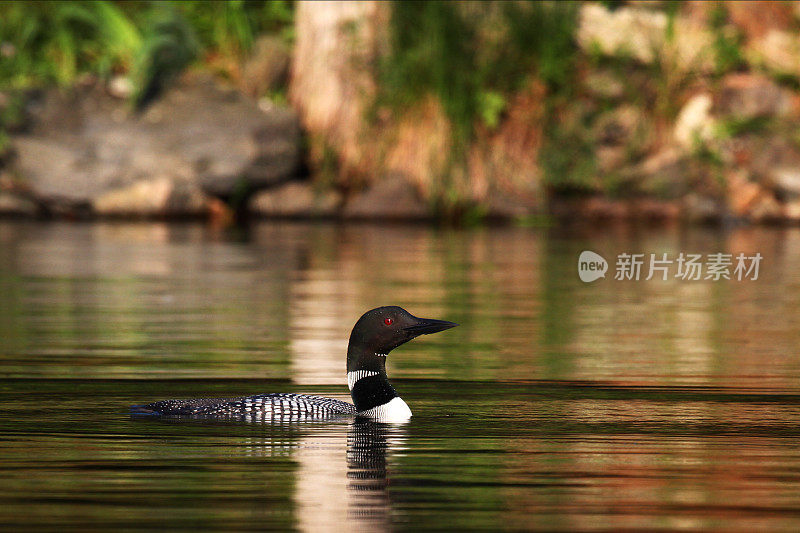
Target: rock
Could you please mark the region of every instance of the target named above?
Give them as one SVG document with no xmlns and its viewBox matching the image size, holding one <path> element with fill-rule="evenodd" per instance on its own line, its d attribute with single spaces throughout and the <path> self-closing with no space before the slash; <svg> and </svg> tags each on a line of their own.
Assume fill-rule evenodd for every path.
<svg viewBox="0 0 800 533">
<path fill-rule="evenodd" d="M 375 219 L 414 220 L 430 218 L 430 211 L 411 184 L 406 181 L 401 175 L 395 174 L 382 179 L 348 202 L 345 206 L 343 214 L 346 218 L 365 219 Z"/>
<path fill-rule="evenodd" d="M 128 186 L 112 190 L 95 198 L 92 204 L 95 213 L 101 215 L 124 216 L 174 216 L 179 215 L 190 216 L 203 214 L 206 209 L 207 199 L 204 193 L 194 184 L 187 182 L 178 182 L 167 176 L 138 181 Z"/>
<path fill-rule="evenodd" d="M 599 146 L 596 151 L 596 158 L 598 169 L 603 174 L 616 170 L 622 167 L 627 160 L 627 148 L 624 146 Z"/>
<path fill-rule="evenodd" d="M 102 97 L 102 101 L 119 106 L 119 102 L 112 98 L 108 98 L 104 91 L 92 92 L 87 93 L 79 89 L 71 90 L 35 90 L 26 95 L 24 106 L 27 117 L 25 133 L 37 137 L 44 138 L 56 134 L 63 135 L 72 134 L 76 136 L 82 125 L 82 108 L 86 98 L 95 96 Z M 111 108 L 107 108 L 103 106 L 105 111 L 110 112 Z"/>
<path fill-rule="evenodd" d="M 602 197 L 592 197 L 583 202 L 578 212 L 583 213 L 587 219 L 593 220 L 622 219 L 629 218 L 631 214 L 630 205 L 618 200 L 614 200 Z"/>
<path fill-rule="evenodd" d="M 714 134 L 714 120 L 710 114 L 713 102 L 710 95 L 703 93 L 691 98 L 680 111 L 675 124 L 673 137 L 678 144 L 687 151 L 695 149 L 698 143 L 706 142 L 712 139 Z"/>
<path fill-rule="evenodd" d="M 86 201 L 95 192 L 93 176 L 85 172 L 86 162 L 82 157 L 81 152 L 75 149 L 68 143 L 53 139 L 34 137 L 17 137 L 12 140 L 15 156 L 12 166 L 14 173 L 20 176 L 30 187 L 35 195 L 48 202 L 52 201 L 69 203 Z"/>
<path fill-rule="evenodd" d="M 728 185 L 728 205 L 730 210 L 733 215 L 744 218 L 749 218 L 752 210 L 760 201 L 765 194 L 764 189 L 757 183 L 752 182 L 748 180 L 746 173 L 742 172 L 736 172 L 730 174 L 727 179 Z"/>
<path fill-rule="evenodd" d="M 773 222 L 781 219 L 783 215 L 783 207 L 773 195 L 766 193 L 759 196 L 749 209 L 749 219 L 754 222 Z"/>
<path fill-rule="evenodd" d="M 640 192 L 664 198 L 678 198 L 687 192 L 689 171 L 687 158 L 677 148 L 667 147 L 654 154 L 633 169 L 631 173 L 639 179 L 638 188 Z"/>
<path fill-rule="evenodd" d="M 796 223 L 800 222 L 800 200 L 794 200 L 789 202 L 788 202 L 783 205 L 782 215 L 784 219 L 790 222 Z"/>
<path fill-rule="evenodd" d="M 629 55 L 644 63 L 651 63 L 655 58 L 655 51 L 662 47 L 668 20 L 665 13 L 640 9 L 622 8 L 612 11 L 599 4 L 588 4 L 581 7 L 579 28 L 577 34 L 578 43 L 586 50 L 596 49 L 607 55 Z"/>
<path fill-rule="evenodd" d="M 113 96 L 122 99 L 128 99 L 133 94 L 134 88 L 130 77 L 121 75 L 113 76 L 108 84 L 108 92 Z"/>
<path fill-rule="evenodd" d="M 176 156 L 192 165 L 201 188 L 210 194 L 225 197 L 275 185 L 293 177 L 300 160 L 300 129 L 296 115 L 289 109 L 273 108 L 270 113 L 264 113 L 252 102 L 245 99 L 238 92 L 220 90 L 211 80 L 202 80 L 180 90 L 172 91 L 148 110 L 150 122 L 147 132 L 155 136 L 153 140 Z"/>
<path fill-rule="evenodd" d="M 772 187 L 776 178 L 774 175 L 775 169 L 785 169 L 800 168 L 800 150 L 791 139 L 784 135 L 757 136 L 750 134 L 741 139 L 739 148 L 743 155 L 740 159 L 744 161 L 749 171 L 755 176 L 764 181 L 765 185 Z"/>
<path fill-rule="evenodd" d="M 150 106 L 144 115 L 131 115 L 124 104 L 107 95 L 102 89 L 77 90 L 72 94 L 51 93 L 32 105 L 32 126 L 29 133 L 11 138 L 16 155 L 11 167 L 12 172 L 25 182 L 36 200 L 55 211 L 69 214 L 71 210 L 88 206 L 103 214 L 180 215 L 205 213 L 207 194 L 228 198 L 286 181 L 294 175 L 300 156 L 299 122 L 290 110 L 276 108 L 266 114 L 237 93 L 220 88 L 213 81 L 203 78 L 188 78 Z"/>
<path fill-rule="evenodd" d="M 332 190 L 321 192 L 315 192 L 312 184 L 304 182 L 291 182 L 275 188 L 262 191 L 252 198 L 249 205 L 249 211 L 256 215 L 271 217 L 305 218 L 330 217 L 337 215 L 341 200 L 341 195 Z"/>
<path fill-rule="evenodd" d="M 628 143 L 633 136 L 640 132 L 642 126 L 646 119 L 642 111 L 637 107 L 630 105 L 621 105 L 613 110 L 605 113 L 599 117 L 595 125 L 595 137 L 598 143 L 608 145 L 623 145 Z"/>
<path fill-rule="evenodd" d="M 795 23 L 794 19 L 796 15 L 793 12 L 794 2 L 779 2 L 745 1 L 743 2 L 727 2 L 723 4 L 730 20 L 748 41 L 762 37 L 774 29 L 787 30 L 792 29 Z M 712 3 L 708 3 L 710 9 L 718 8 Z"/>
<path fill-rule="evenodd" d="M 611 100 L 621 99 L 625 93 L 625 87 L 622 81 L 611 72 L 602 70 L 598 71 L 591 70 L 586 76 L 584 81 L 584 85 L 589 93 L 593 96 L 600 98 Z"/>
<path fill-rule="evenodd" d="M 0 216 L 12 216 L 33 217 L 39 214 L 39 206 L 34 202 L 27 198 L 8 192 L 0 191 Z"/>
<path fill-rule="evenodd" d="M 737 73 L 726 76 L 723 80 L 721 89 L 716 98 L 715 109 L 721 113 L 741 119 L 750 119 L 760 117 L 784 117 L 790 115 L 794 110 L 794 104 L 791 92 L 782 88 L 773 81 L 765 76 L 741 73 Z"/>
<path fill-rule="evenodd" d="M 648 198 L 642 198 L 634 202 L 632 206 L 632 214 L 634 218 L 649 220 L 675 220 L 679 217 L 681 210 L 680 205 L 673 201 L 665 201 Z"/>
<path fill-rule="evenodd" d="M 229 205 L 214 197 L 210 197 L 207 203 L 208 222 L 211 227 L 216 228 L 221 228 L 230 227 L 235 221 L 235 213 Z"/>
<path fill-rule="evenodd" d="M 702 195 L 694 193 L 690 193 L 685 196 L 682 203 L 683 216 L 687 221 L 692 222 L 704 223 L 717 221 L 721 219 L 723 212 L 722 207 L 718 201 L 712 198 Z"/>
<path fill-rule="evenodd" d="M 581 7 L 577 39 L 580 47 L 590 53 L 600 52 L 605 55 L 631 57 L 642 63 L 648 64 L 668 58 L 671 64 L 679 70 L 709 70 L 713 68 L 712 46 L 715 37 L 700 25 L 684 17 L 677 16 L 671 24 L 665 12 L 632 7 L 622 7 L 612 11 L 599 4 L 587 3 Z M 672 26 L 672 37 L 667 39 L 667 31 Z"/>
<path fill-rule="evenodd" d="M 531 215 L 535 214 L 541 210 L 540 202 L 517 195 L 513 195 L 492 189 L 487 195 L 483 203 L 486 209 L 485 216 L 488 219 L 501 220 L 509 220 L 522 219 Z"/>
<path fill-rule="evenodd" d="M 779 167 L 773 169 L 769 172 L 768 181 L 779 195 L 795 199 L 800 197 L 800 167 Z"/>
<path fill-rule="evenodd" d="M 759 64 L 776 73 L 800 76 L 800 62 L 798 58 L 800 54 L 800 36 L 793 32 L 773 29 L 761 38 L 755 39 L 748 45 L 747 54 L 751 62 Z"/>
<path fill-rule="evenodd" d="M 273 36 L 261 36 L 256 41 L 252 53 L 243 66 L 242 79 L 243 91 L 252 97 L 259 98 L 269 91 L 273 91 L 285 86 L 288 79 L 290 57 L 291 53 L 288 45 L 280 38 Z"/>
</svg>

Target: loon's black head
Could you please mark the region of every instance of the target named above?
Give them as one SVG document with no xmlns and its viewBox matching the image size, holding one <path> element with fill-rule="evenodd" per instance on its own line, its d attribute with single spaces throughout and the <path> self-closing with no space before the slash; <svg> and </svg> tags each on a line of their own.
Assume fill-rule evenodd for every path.
<svg viewBox="0 0 800 533">
<path fill-rule="evenodd" d="M 385 366 L 385 356 L 393 349 L 420 335 L 439 332 L 459 325 L 448 321 L 415 317 L 399 306 L 385 306 L 368 311 L 359 319 L 352 330 L 349 343 L 347 367 L 348 372 L 359 369 L 376 370 L 383 370 Z"/>
</svg>

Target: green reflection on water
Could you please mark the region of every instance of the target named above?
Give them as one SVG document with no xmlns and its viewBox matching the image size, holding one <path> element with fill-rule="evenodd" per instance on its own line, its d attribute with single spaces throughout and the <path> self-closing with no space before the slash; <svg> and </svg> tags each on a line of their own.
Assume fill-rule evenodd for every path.
<svg viewBox="0 0 800 533">
<path fill-rule="evenodd" d="M 732 232 L 609 229 L 578 233 L 520 228 L 433 230 L 424 227 L 293 224 L 259 224 L 233 239 L 196 225 L 132 224 L 37 224 L 1 222 L 0 235 L 0 526 L 34 526 L 260 529 L 618 529 L 798 529 L 800 364 L 795 352 L 800 336 L 799 233 L 794 230 L 743 229 Z M 383 304 L 400 304 L 417 315 L 454 320 L 461 327 L 399 347 L 389 358 L 390 377 L 416 415 L 407 427 L 371 428 L 344 422 L 274 427 L 224 423 L 130 420 L 127 405 L 172 397 L 226 397 L 274 391 L 303 391 L 345 398 L 344 353 L 351 324 L 366 309 Z M 749 283 L 614 282 L 612 277 L 585 285 L 576 278 L 576 259 L 584 248 L 612 257 L 621 252 L 760 251 L 765 257 L 761 280 Z"/>
</svg>

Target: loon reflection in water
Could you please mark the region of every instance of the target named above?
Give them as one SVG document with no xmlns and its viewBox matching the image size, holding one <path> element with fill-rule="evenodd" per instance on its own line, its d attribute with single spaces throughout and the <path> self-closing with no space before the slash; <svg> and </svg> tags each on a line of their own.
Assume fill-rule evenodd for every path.
<svg viewBox="0 0 800 533">
<path fill-rule="evenodd" d="M 409 426 L 405 424 L 384 423 L 366 418 L 357 417 L 347 420 L 315 420 L 322 431 L 308 431 L 309 425 L 275 423 L 262 430 L 248 425 L 255 432 L 241 438 L 241 444 L 225 448 L 231 458 L 253 458 L 290 459 L 295 466 L 292 499 L 294 503 L 298 522 L 298 530 L 319 531 L 337 530 L 352 531 L 385 531 L 391 529 L 392 511 L 395 506 L 390 490 L 393 471 L 392 458 L 402 454 L 406 447 Z M 158 422 L 169 424 L 196 424 L 219 428 L 242 423 L 243 419 L 187 417 L 158 417 Z M 149 417 L 135 417 L 136 422 L 156 422 Z"/>
<path fill-rule="evenodd" d="M 441 320 L 417 318 L 398 306 L 385 306 L 368 311 L 357 321 L 350 335 L 347 356 L 347 378 L 353 404 L 334 399 L 317 396 L 289 393 L 270 393 L 238 398 L 218 399 L 164 400 L 145 405 L 131 406 L 131 412 L 135 415 L 173 416 L 186 416 L 208 418 L 233 418 L 251 421 L 276 422 L 310 420 L 356 415 L 387 422 L 408 420 L 412 414 L 408 406 L 398 395 L 389 382 L 386 372 L 386 357 L 391 350 L 420 335 L 435 333 L 454 327 L 455 323 Z"/>
</svg>

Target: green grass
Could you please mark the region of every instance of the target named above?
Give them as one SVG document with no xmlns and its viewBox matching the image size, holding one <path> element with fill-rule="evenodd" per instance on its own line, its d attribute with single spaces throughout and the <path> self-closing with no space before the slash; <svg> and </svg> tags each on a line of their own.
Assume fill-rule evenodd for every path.
<svg viewBox="0 0 800 533">
<path fill-rule="evenodd" d="M 718 3 L 711 12 L 710 17 L 710 25 L 714 34 L 713 48 L 715 59 L 715 74 L 719 76 L 723 74 L 743 67 L 746 63 L 742 52 L 742 37 L 739 31 L 733 26 L 729 24 L 727 7 L 722 3 Z"/>
<path fill-rule="evenodd" d="M 106 76 L 117 70 L 125 70 L 131 67 L 135 54 L 141 46 L 141 34 L 128 16 L 116 5 L 108 1 L 86 2 L 9 2 L 0 2 L 0 41 L 5 49 L 0 66 L 0 86 L 17 88 L 43 84 L 66 85 L 73 82 L 80 73 L 90 72 Z"/>
<path fill-rule="evenodd" d="M 520 89 L 535 75 L 556 91 L 569 83 L 576 49 L 573 38 L 577 23 L 577 4 L 568 2 L 524 2 L 478 3 L 397 1 L 392 4 L 391 29 L 391 51 L 380 66 L 381 90 L 380 101 L 396 109 L 410 106 L 430 95 L 435 96 L 442 105 L 453 126 L 456 145 L 463 145 L 471 139 L 478 119 L 491 128 L 497 125 L 506 105 L 506 96 Z"/>
<path fill-rule="evenodd" d="M 181 46 L 188 49 L 177 63 L 188 63 L 185 57 L 202 58 L 225 56 L 237 61 L 250 49 L 256 36 L 262 33 L 280 34 L 287 40 L 292 40 L 293 3 L 286 1 L 214 1 L 116 2 L 105 0 L 77 0 L 69 2 L 53 1 L 32 2 L 0 1 L 0 55 L 0 88 L 21 88 L 51 85 L 69 86 L 82 74 L 92 74 L 104 78 L 117 73 L 129 73 L 142 64 L 163 61 L 164 35 L 170 35 L 181 40 Z M 164 31 L 167 24 L 173 29 Z"/>
<path fill-rule="evenodd" d="M 391 8 L 390 51 L 379 65 L 379 93 L 376 104 L 401 112 L 432 96 L 440 103 L 451 124 L 452 148 L 449 167 L 433 183 L 433 209 L 441 216 L 481 219 L 480 213 L 457 193 L 467 151 L 479 124 L 494 130 L 501 122 L 510 97 L 536 79 L 546 84 L 549 91 L 556 93 L 569 92 L 574 73 L 573 65 L 577 50 L 574 40 L 579 4 L 570 2 L 507 2 L 497 3 L 428 1 L 394 1 Z"/>
<path fill-rule="evenodd" d="M 202 48 L 210 52 L 233 56 L 240 56 L 250 50 L 257 36 L 263 33 L 278 34 L 288 41 L 293 40 L 293 3 L 285 0 L 269 1 L 247 1 L 241 0 L 219 1 L 194 0 L 190 1 L 170 2 L 187 20 L 195 32 Z"/>
<path fill-rule="evenodd" d="M 542 148 L 539 160 L 544 172 L 544 181 L 546 186 L 554 192 L 564 195 L 580 195 L 595 192 L 598 186 L 597 177 L 597 164 L 594 151 L 595 146 L 589 134 L 589 129 L 583 122 L 577 123 L 570 122 L 562 123 L 553 118 L 548 123 L 548 135 Z"/>
<path fill-rule="evenodd" d="M 774 126 L 776 121 L 772 118 L 768 116 L 740 117 L 733 116 L 728 116 L 718 122 L 716 133 L 718 137 L 727 139 L 736 137 L 747 134 L 763 134 L 769 131 Z"/>
</svg>

